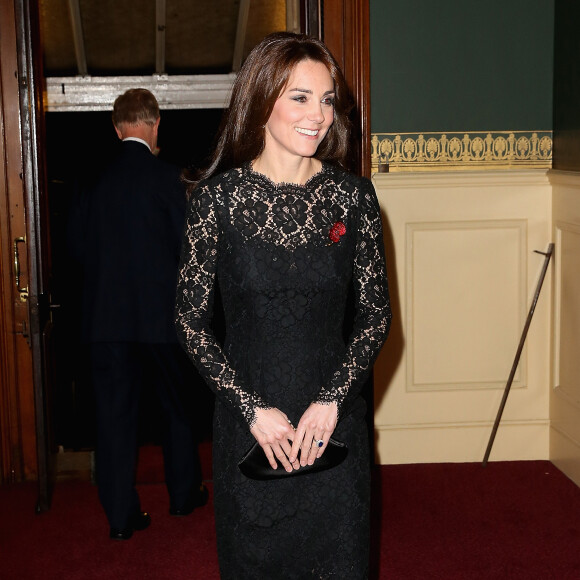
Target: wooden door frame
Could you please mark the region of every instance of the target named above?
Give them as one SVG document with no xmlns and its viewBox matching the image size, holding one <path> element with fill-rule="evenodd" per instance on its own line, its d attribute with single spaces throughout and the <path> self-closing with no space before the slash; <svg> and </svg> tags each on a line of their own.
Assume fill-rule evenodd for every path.
<svg viewBox="0 0 580 580">
<path fill-rule="evenodd" d="M 28 342 L 31 348 L 33 389 L 34 395 L 37 465 L 36 477 L 39 484 L 37 511 L 49 510 L 56 474 L 56 446 L 53 435 L 50 398 L 54 389 L 52 368 L 54 358 L 49 352 L 52 342 L 52 325 L 49 293 L 50 259 L 49 206 L 46 192 L 45 143 L 42 80 L 43 76 L 40 39 L 39 7 L 38 0 L 14 0 L 16 18 L 19 82 L 20 112 L 23 189 L 26 214 L 27 246 L 29 290 L 28 295 L 29 335 Z"/>
</svg>

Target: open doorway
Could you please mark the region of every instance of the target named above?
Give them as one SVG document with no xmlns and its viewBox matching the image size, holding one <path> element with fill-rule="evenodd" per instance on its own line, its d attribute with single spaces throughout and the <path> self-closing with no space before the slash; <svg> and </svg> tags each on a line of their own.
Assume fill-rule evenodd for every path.
<svg viewBox="0 0 580 580">
<path fill-rule="evenodd" d="M 67 244 L 67 224 L 71 200 L 77 189 L 91 180 L 117 151 L 119 143 L 108 111 L 86 112 L 46 113 L 46 164 L 49 198 L 50 242 L 52 258 L 51 281 L 54 327 L 54 435 L 58 448 L 65 452 L 77 452 L 76 460 L 60 458 L 59 465 L 61 476 L 74 475 L 75 471 L 86 472 L 87 454 L 94 450 L 96 440 L 93 397 L 90 375 L 87 370 L 86 352 L 80 341 L 80 304 L 82 289 L 82 280 L 69 255 Z M 159 134 L 159 157 L 182 168 L 199 166 L 209 154 L 222 114 L 222 109 L 162 110 Z M 158 443 L 161 436 L 157 402 L 152 388 L 145 388 L 142 404 L 140 438 L 140 443 Z M 200 432 L 203 437 L 210 437 L 212 406 L 212 396 L 207 388 L 194 398 L 199 406 L 196 413 L 201 419 Z"/>
</svg>

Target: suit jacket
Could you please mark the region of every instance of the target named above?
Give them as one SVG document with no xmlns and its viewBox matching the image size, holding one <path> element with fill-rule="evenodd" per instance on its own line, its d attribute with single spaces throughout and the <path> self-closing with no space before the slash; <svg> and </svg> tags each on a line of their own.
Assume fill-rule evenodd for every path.
<svg viewBox="0 0 580 580">
<path fill-rule="evenodd" d="M 69 245 L 73 256 L 81 264 L 84 280 L 82 307 L 82 339 L 89 342 L 122 342 L 129 341 L 155 343 L 177 342 L 174 324 L 174 310 L 177 274 L 186 202 L 185 188 L 180 181 L 179 169 L 156 158 L 143 143 L 125 140 L 121 145 L 119 154 L 93 183 L 79 192 L 72 204 L 69 232 Z"/>
</svg>

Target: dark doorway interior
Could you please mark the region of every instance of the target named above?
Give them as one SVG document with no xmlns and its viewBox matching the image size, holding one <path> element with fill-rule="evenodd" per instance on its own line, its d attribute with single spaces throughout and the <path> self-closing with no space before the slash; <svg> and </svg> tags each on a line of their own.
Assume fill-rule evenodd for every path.
<svg viewBox="0 0 580 580">
<path fill-rule="evenodd" d="M 66 241 L 66 232 L 70 201 L 79 184 L 85 182 L 101 168 L 114 153 L 118 145 L 118 140 L 111 122 L 110 112 L 47 113 L 46 118 L 46 141 L 47 175 L 50 205 L 51 273 L 51 303 L 59 306 L 53 309 L 55 340 L 55 369 L 54 418 L 56 442 L 62 449 L 74 451 L 93 449 L 95 445 L 94 413 L 90 379 L 86 370 L 85 353 L 80 341 L 80 302 L 83 282 L 68 256 Z M 203 163 L 210 151 L 223 112 L 219 109 L 162 111 L 159 135 L 159 157 L 183 167 L 196 167 Z M 157 442 L 160 435 L 156 401 L 152 389 L 145 389 L 142 414 L 141 442 Z M 212 398 L 205 388 L 199 399 L 203 418 L 202 433 L 208 436 L 211 428 Z"/>
</svg>

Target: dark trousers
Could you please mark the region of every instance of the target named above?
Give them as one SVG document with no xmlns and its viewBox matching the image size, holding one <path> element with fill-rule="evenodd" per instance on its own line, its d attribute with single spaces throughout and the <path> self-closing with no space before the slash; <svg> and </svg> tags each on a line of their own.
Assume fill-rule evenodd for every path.
<svg viewBox="0 0 580 580">
<path fill-rule="evenodd" d="M 194 394 L 200 380 L 180 346 L 176 344 L 113 343 L 94 343 L 90 345 L 90 360 L 96 404 L 97 429 L 96 474 L 99 496 L 111 527 L 126 528 L 130 517 L 141 510 L 139 498 L 135 486 L 135 475 L 138 453 L 139 400 L 143 384 L 153 381 L 166 421 L 166 430 L 163 447 L 165 479 L 172 508 L 181 508 L 191 493 L 201 485 L 201 472 L 193 413 Z"/>
</svg>

